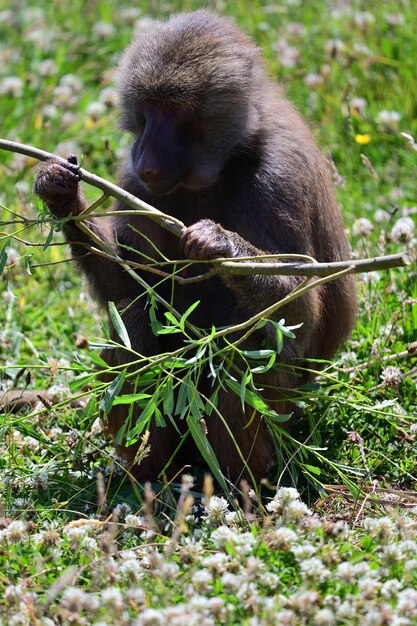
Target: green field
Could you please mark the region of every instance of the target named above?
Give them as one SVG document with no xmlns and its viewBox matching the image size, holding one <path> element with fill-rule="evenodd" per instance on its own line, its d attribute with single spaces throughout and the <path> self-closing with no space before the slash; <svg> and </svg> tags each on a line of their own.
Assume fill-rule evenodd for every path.
<svg viewBox="0 0 417 626">
<path fill-rule="evenodd" d="M 168 484 L 139 485 L 129 479 L 114 451 L 101 432 L 95 395 L 83 410 L 71 409 L 63 390 L 81 392 L 86 372 L 93 387 L 99 346 L 108 335 L 104 319 L 90 299 L 56 222 L 52 223 L 32 191 L 36 160 L 0 150 L 0 267 L 2 271 L 0 318 L 0 398 L 9 389 L 49 390 L 63 401 L 56 406 L 0 415 L 0 624 L 40 626 L 66 625 L 177 626 L 308 624 L 313 626 L 341 624 L 409 626 L 417 623 L 417 387 L 417 144 L 417 12 L 412 0 L 358 2 L 314 0 L 186 2 L 54 1 L 0 1 L 0 138 L 24 143 L 65 157 L 77 153 L 87 170 L 116 183 L 118 159 L 130 140 L 119 129 L 114 74 L 122 49 L 152 20 L 205 6 L 231 16 L 261 46 L 270 71 L 308 121 L 330 166 L 354 259 L 408 252 L 410 263 L 405 267 L 358 275 L 360 313 L 352 336 L 314 386 L 301 395 L 304 417 L 288 436 L 277 431 L 279 461 L 262 493 L 245 491 L 240 507 L 227 493 L 186 476 Z M 90 201 L 98 197 L 96 189 L 84 187 Z M 215 459 L 207 462 L 216 478 Z M 204 491 L 206 505 L 196 509 Z M 276 481 L 283 489 L 274 497 Z"/>
</svg>

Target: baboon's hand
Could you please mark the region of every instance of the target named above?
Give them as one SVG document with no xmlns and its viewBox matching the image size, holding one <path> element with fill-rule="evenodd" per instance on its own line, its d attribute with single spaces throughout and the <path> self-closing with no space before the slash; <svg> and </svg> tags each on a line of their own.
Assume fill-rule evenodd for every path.
<svg viewBox="0 0 417 626">
<path fill-rule="evenodd" d="M 34 191 L 45 203 L 53 214 L 59 218 L 65 217 L 71 214 L 78 214 L 77 210 L 79 202 L 79 185 L 80 177 L 78 173 L 79 167 L 72 162 L 63 163 L 60 161 L 50 160 L 42 164 L 38 170 L 33 187 Z M 71 161 L 74 161 L 74 157 L 70 157 Z"/>
<path fill-rule="evenodd" d="M 235 245 L 233 241 L 233 234 L 225 229 L 220 225 L 209 219 L 203 219 L 188 227 L 183 233 L 181 241 L 184 252 L 187 258 L 195 260 L 206 260 L 218 257 L 235 257 Z"/>
</svg>

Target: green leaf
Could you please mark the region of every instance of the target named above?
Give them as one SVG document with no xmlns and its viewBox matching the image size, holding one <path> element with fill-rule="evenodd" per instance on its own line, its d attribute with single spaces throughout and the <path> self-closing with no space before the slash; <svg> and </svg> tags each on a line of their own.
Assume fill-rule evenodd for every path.
<svg viewBox="0 0 417 626">
<path fill-rule="evenodd" d="M 101 399 L 99 405 L 101 410 L 107 415 L 111 408 L 123 385 L 126 376 L 126 372 L 122 371 L 112 382 L 107 389 L 105 393 Z"/>
<path fill-rule="evenodd" d="M 127 405 L 131 404 L 136 403 L 144 405 L 145 403 L 140 401 L 147 400 L 153 396 L 147 393 L 138 393 L 136 394 L 126 394 L 120 395 L 113 400 L 113 406 L 120 405 Z"/>
<path fill-rule="evenodd" d="M 200 303 L 200 299 L 191 305 L 181 317 L 178 323 L 179 326 L 184 333 L 185 324 L 187 319 L 192 312 L 197 308 Z"/>
<path fill-rule="evenodd" d="M 163 387 L 163 394 L 162 398 L 163 406 L 164 413 L 171 416 L 174 409 L 174 400 L 173 381 L 170 375 L 166 377 L 165 383 Z"/>
<path fill-rule="evenodd" d="M 45 251 L 50 245 L 52 241 L 54 233 L 53 229 L 50 229 L 46 240 L 43 247 L 43 251 Z"/>
<path fill-rule="evenodd" d="M 116 307 L 115 303 L 110 301 L 108 304 L 109 312 L 112 323 L 119 337 L 125 346 L 130 349 L 131 345 L 130 338 L 124 323 L 119 312 Z"/>
<path fill-rule="evenodd" d="M 5 268 L 8 256 L 7 253 L 7 247 L 9 243 L 8 239 L 0 251 L 0 276 L 3 272 L 4 268 Z"/>
<path fill-rule="evenodd" d="M 96 380 L 96 373 L 92 373 L 94 374 L 90 374 L 78 376 L 69 381 L 68 385 L 71 392 L 74 393 L 80 390 L 84 387 L 92 382 Z"/>
<path fill-rule="evenodd" d="M 194 441 L 204 460 L 215 478 L 226 494 L 229 489 L 225 479 L 222 473 L 216 456 L 206 436 L 202 431 L 201 426 L 199 421 L 195 420 L 193 416 L 189 415 L 187 418 L 187 424 Z"/>
</svg>

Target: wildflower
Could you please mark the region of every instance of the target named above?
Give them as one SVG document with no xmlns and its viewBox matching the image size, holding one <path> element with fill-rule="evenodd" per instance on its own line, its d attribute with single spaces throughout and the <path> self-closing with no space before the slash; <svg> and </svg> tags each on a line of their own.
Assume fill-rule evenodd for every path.
<svg viewBox="0 0 417 626">
<path fill-rule="evenodd" d="M 400 26 L 404 25 L 405 21 L 405 19 L 404 14 L 400 13 L 396 12 L 398 13 L 387 13 L 385 16 L 386 21 L 389 25 L 394 26 Z"/>
<path fill-rule="evenodd" d="M 138 7 L 126 7 L 118 9 L 118 17 L 119 19 L 128 23 L 132 23 L 140 17 L 141 11 Z"/>
<path fill-rule="evenodd" d="M 216 522 L 222 520 L 228 511 L 228 504 L 226 499 L 222 497 L 215 496 L 211 496 L 209 500 L 205 504 L 205 513 L 204 518 L 209 522 Z"/>
<path fill-rule="evenodd" d="M 396 128 L 401 118 L 400 112 L 388 110 L 381 110 L 377 115 L 376 119 L 377 123 L 383 127 L 388 129 L 392 129 Z"/>
<path fill-rule="evenodd" d="M 20 98 L 23 94 L 23 89 L 24 85 L 23 80 L 16 76 L 9 76 L 4 78 L 0 82 L 0 95 L 10 96 L 16 98 Z"/>
<path fill-rule="evenodd" d="M 362 12 L 357 12 L 353 14 L 353 21 L 355 25 L 361 30 L 365 30 L 367 27 L 375 22 L 375 16 L 371 13 L 367 11 L 360 11 Z"/>
<path fill-rule="evenodd" d="M 42 76 L 51 76 L 56 74 L 58 70 L 57 66 L 54 60 L 52 59 L 47 59 L 40 62 L 38 68 L 39 74 Z"/>
<path fill-rule="evenodd" d="M 297 539 L 297 534 L 292 530 L 286 527 L 282 527 L 268 534 L 267 541 L 268 546 L 275 550 L 290 551 Z"/>
<path fill-rule="evenodd" d="M 299 500 L 300 496 L 297 490 L 293 488 L 282 487 L 277 490 L 277 492 L 272 501 L 267 504 L 266 507 L 269 512 L 274 513 L 281 514 L 288 503 L 294 501 Z"/>
<path fill-rule="evenodd" d="M 402 585 L 397 579 L 389 579 L 382 585 L 381 590 L 381 594 L 384 598 L 389 599 L 395 599 Z"/>
<path fill-rule="evenodd" d="M 325 52 L 333 58 L 337 58 L 341 56 L 345 49 L 345 45 L 341 40 L 337 39 L 330 39 L 325 42 Z"/>
<path fill-rule="evenodd" d="M 373 219 L 374 222 L 379 223 L 387 222 L 390 218 L 391 217 L 388 211 L 387 211 L 383 209 L 377 209 L 374 214 Z"/>
<path fill-rule="evenodd" d="M 99 101 L 108 107 L 115 107 L 118 103 L 118 95 L 116 90 L 110 87 L 105 87 L 100 93 L 99 97 Z"/>
<path fill-rule="evenodd" d="M 192 580 L 195 587 L 201 590 L 207 590 L 209 586 L 213 581 L 213 577 L 211 572 L 207 568 L 203 568 L 194 573 Z"/>
<path fill-rule="evenodd" d="M 357 144 L 358 143 L 360 145 L 364 145 L 368 144 L 371 140 L 371 135 L 367 134 L 355 134 L 354 138 Z"/>
<path fill-rule="evenodd" d="M 288 68 L 294 68 L 298 64 L 300 55 L 299 50 L 293 46 L 289 45 L 285 38 L 280 38 L 273 47 L 279 56 L 279 60 L 282 66 Z"/>
<path fill-rule="evenodd" d="M 7 540 L 11 543 L 17 543 L 24 540 L 28 537 L 27 526 L 25 522 L 18 520 L 13 521 L 7 526 L 6 533 Z"/>
<path fill-rule="evenodd" d="M 97 39 L 102 38 L 106 38 L 112 36 L 115 30 L 113 25 L 109 22 L 104 21 L 100 20 L 95 23 L 92 28 L 92 33 Z"/>
<path fill-rule="evenodd" d="M 162 611 L 156 609 L 148 608 L 142 611 L 140 615 L 137 619 L 133 621 L 132 626 L 166 626 L 166 619 Z"/>
<path fill-rule="evenodd" d="M 328 577 L 330 573 L 323 563 L 318 557 L 313 557 L 300 562 L 300 566 L 301 574 L 305 581 L 310 582 L 323 581 Z"/>
<path fill-rule="evenodd" d="M 269 572 L 265 572 L 262 576 L 261 582 L 263 586 L 270 588 L 268 589 L 274 590 L 278 587 L 280 580 L 278 575 L 272 572 L 268 571 Z"/>
<path fill-rule="evenodd" d="M 298 619 L 296 615 L 293 611 L 285 609 L 281 611 L 276 614 L 276 624 L 279 624 L 283 626 L 291 626 L 294 624 L 299 623 Z"/>
<path fill-rule="evenodd" d="M 81 609 L 93 610 L 98 607 L 98 601 L 95 597 L 79 588 L 73 587 L 68 587 L 64 592 L 62 598 L 62 604 L 69 612 L 74 613 L 78 613 Z"/>
<path fill-rule="evenodd" d="M 94 121 L 97 121 L 101 116 L 105 114 L 106 110 L 106 108 L 105 104 L 99 101 L 92 101 L 88 106 L 86 110 L 86 113 L 89 118 Z"/>
<path fill-rule="evenodd" d="M 402 374 L 399 368 L 392 366 L 388 366 L 382 370 L 380 377 L 382 381 L 382 384 L 388 386 L 397 387 L 400 383 L 402 379 Z"/>
<path fill-rule="evenodd" d="M 229 560 L 227 555 L 221 552 L 216 553 L 205 557 L 202 561 L 202 565 L 208 568 L 219 572 L 225 569 L 226 562 Z"/>
<path fill-rule="evenodd" d="M 360 42 L 355 42 L 353 45 L 353 50 L 358 54 L 366 56 L 370 56 L 371 55 L 371 51 L 368 46 Z"/>
<path fill-rule="evenodd" d="M 110 587 L 105 589 L 101 592 L 101 601 L 106 607 L 111 609 L 117 612 L 122 610 L 124 606 L 124 600 L 121 592 L 118 588 L 114 587 Z"/>
<path fill-rule="evenodd" d="M 301 560 L 309 558 L 315 554 L 317 550 L 315 546 L 308 542 L 306 542 L 300 545 L 294 546 L 293 550 L 292 550 L 297 559 Z"/>
<path fill-rule="evenodd" d="M 313 624 L 316 626 L 332 626 L 335 622 L 335 617 L 333 612 L 329 609 L 325 608 L 318 611 L 314 614 L 313 619 Z"/>
<path fill-rule="evenodd" d="M 401 217 L 394 225 L 391 231 L 391 237 L 394 242 L 399 243 L 405 243 L 410 242 L 413 236 L 415 226 L 412 217 Z"/>
<path fill-rule="evenodd" d="M 230 572 L 224 572 L 221 577 L 221 582 L 224 588 L 231 591 L 237 591 L 241 587 L 242 581 L 242 576 L 240 576 Z"/>
<path fill-rule="evenodd" d="M 365 600 L 370 600 L 375 597 L 381 586 L 380 582 L 368 576 L 358 581 L 358 587 L 363 596 Z"/>
<path fill-rule="evenodd" d="M 322 84 L 323 84 L 324 80 L 322 75 L 317 73 L 308 73 L 304 78 L 304 83 L 308 88 L 313 89 L 317 87 Z"/>
<path fill-rule="evenodd" d="M 353 112 L 355 112 L 361 116 L 364 114 L 367 103 L 366 99 L 365 99 L 361 97 L 355 97 L 350 100 L 350 107 Z"/>
<path fill-rule="evenodd" d="M 370 236 L 372 232 L 374 227 L 370 220 L 366 218 L 358 218 L 353 224 L 352 231 L 353 235 L 359 235 L 365 237 Z"/>
<path fill-rule="evenodd" d="M 130 515 L 132 509 L 131 508 L 129 504 L 125 503 L 121 503 L 117 505 L 113 508 L 113 513 L 116 517 L 118 521 L 123 521 L 129 515 Z"/>
<path fill-rule="evenodd" d="M 81 92 L 83 88 L 83 82 L 80 77 L 73 74 L 66 74 L 61 77 L 59 82 L 60 86 L 65 87 L 70 89 L 73 94 L 76 94 Z"/>
<path fill-rule="evenodd" d="M 343 562 L 338 565 L 335 571 L 335 576 L 347 584 L 351 583 L 355 580 L 356 576 L 356 571 L 354 567 L 351 563 L 347 562 Z"/>
<path fill-rule="evenodd" d="M 413 618 L 417 617 L 417 590 L 410 588 L 406 588 L 398 594 L 398 602 L 397 606 L 399 613 L 409 618 Z"/>
</svg>

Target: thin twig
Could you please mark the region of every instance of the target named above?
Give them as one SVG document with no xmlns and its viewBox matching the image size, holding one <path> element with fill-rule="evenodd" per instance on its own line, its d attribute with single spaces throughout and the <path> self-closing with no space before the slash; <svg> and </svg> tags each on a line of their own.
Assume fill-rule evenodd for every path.
<svg viewBox="0 0 417 626">
<path fill-rule="evenodd" d="M 250 262 L 237 259 L 229 260 L 219 259 L 211 260 L 215 264 L 207 273 L 207 278 L 221 272 L 237 275 L 294 275 L 311 277 L 316 276 L 327 277 L 332 276 L 336 278 L 341 271 L 345 273 L 364 273 L 382 269 L 386 269 L 405 266 L 411 262 L 408 254 L 404 252 L 398 254 L 358 260 L 341 261 L 329 263 L 318 263 L 314 261 L 306 263 L 298 263 Z M 136 214 L 145 215 L 176 236 L 181 237 L 185 228 L 184 222 L 162 212 L 117 186 L 102 178 L 90 173 L 81 167 L 78 174 L 82 180 L 102 190 L 104 194 L 82 214 L 71 218 L 79 222 L 79 228 L 87 234 L 82 219 L 110 196 L 117 199 L 134 210 Z M 0 149 L 19 153 L 43 161 L 54 159 L 67 164 L 66 160 L 51 153 L 23 144 L 11 141 L 0 139 Z M 113 256 L 113 260 L 119 263 L 127 270 L 128 264 L 122 259 L 116 257 L 106 244 L 100 245 L 98 238 L 92 238 L 95 243 L 109 254 Z M 198 276 L 180 280 L 184 283 L 200 282 L 203 276 Z M 129 273 L 135 273 L 131 268 Z"/>
</svg>

